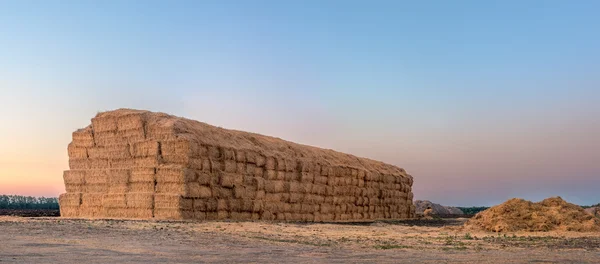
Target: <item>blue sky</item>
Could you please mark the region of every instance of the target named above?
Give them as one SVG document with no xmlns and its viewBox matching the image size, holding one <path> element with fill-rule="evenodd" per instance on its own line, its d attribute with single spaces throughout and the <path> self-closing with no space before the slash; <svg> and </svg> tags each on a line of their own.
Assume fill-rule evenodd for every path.
<svg viewBox="0 0 600 264">
<path fill-rule="evenodd" d="M 230 128 L 252 131 L 377 159 L 406 168 L 415 178 L 415 197 L 453 205 L 494 204 L 515 196 L 535 200 L 557 195 L 582 204 L 600 202 L 597 187 L 600 183 L 600 105 L 600 33 L 600 4 L 596 1 L 433 1 L 425 2 L 385 1 L 0 1 L 0 96 L 4 99 L 0 109 L 5 113 L 0 120 L 0 176 L 0 191 L 53 196 L 61 192 L 61 171 L 67 168 L 66 146 L 72 131 L 87 125 L 95 112 L 125 107 L 167 112 Z"/>
</svg>

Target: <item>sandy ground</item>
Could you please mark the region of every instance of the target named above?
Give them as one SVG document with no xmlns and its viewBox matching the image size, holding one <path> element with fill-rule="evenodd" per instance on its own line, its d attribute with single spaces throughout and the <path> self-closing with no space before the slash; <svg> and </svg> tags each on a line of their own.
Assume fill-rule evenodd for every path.
<svg viewBox="0 0 600 264">
<path fill-rule="evenodd" d="M 458 226 L 463 220 L 454 220 L 362 223 L 358 224 L 316 224 L 294 223 L 238 222 L 184 222 L 109 220 L 84 220 L 76 219 L 4 217 L 0 221 L 0 263 L 198 263 L 213 262 L 308 263 L 521 263 L 600 263 L 600 233 L 514 233 L 500 235 L 492 233 L 465 231 Z"/>
</svg>

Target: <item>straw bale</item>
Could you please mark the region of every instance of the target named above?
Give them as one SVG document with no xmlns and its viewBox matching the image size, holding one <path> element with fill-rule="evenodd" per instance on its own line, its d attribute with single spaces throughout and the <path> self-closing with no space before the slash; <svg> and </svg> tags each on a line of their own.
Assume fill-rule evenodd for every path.
<svg viewBox="0 0 600 264">
<path fill-rule="evenodd" d="M 83 205 L 79 207 L 79 213 L 78 217 L 87 218 L 98 218 L 105 217 L 105 210 L 103 207 L 99 206 L 87 206 Z"/>
<path fill-rule="evenodd" d="M 265 163 L 265 169 L 268 170 L 275 170 L 277 169 L 277 165 L 276 160 L 274 157 L 267 157 Z"/>
<path fill-rule="evenodd" d="M 193 199 L 193 210 L 197 212 L 199 211 L 204 212 L 208 211 L 207 210 L 207 206 L 208 200 L 206 199 Z"/>
<path fill-rule="evenodd" d="M 216 202 L 216 211 L 225 211 L 229 210 L 229 208 L 228 199 L 217 199 Z"/>
<path fill-rule="evenodd" d="M 67 217 L 74 218 L 79 217 L 79 206 L 70 206 L 62 205 L 61 203 L 60 210 L 60 216 L 63 217 Z"/>
<path fill-rule="evenodd" d="M 261 168 L 265 166 L 266 164 L 266 157 L 261 154 L 258 154 L 258 152 L 255 156 L 255 163 L 257 167 L 261 167 Z"/>
<path fill-rule="evenodd" d="M 122 169 L 112 169 L 106 171 L 107 182 L 111 184 L 125 184 L 129 183 L 130 179 L 130 170 Z"/>
<path fill-rule="evenodd" d="M 81 205 L 81 193 L 64 193 L 59 196 L 59 203 L 61 206 L 72 207 L 77 207 Z"/>
<path fill-rule="evenodd" d="M 227 200 L 229 211 L 235 212 L 234 211 L 238 212 L 243 210 L 243 200 L 241 199 L 229 199 Z"/>
<path fill-rule="evenodd" d="M 153 209 L 154 205 L 154 194 L 152 193 L 129 193 L 127 194 L 126 195 L 126 204 L 128 208 Z"/>
<path fill-rule="evenodd" d="M 109 160 L 109 167 L 115 169 L 129 169 L 135 166 L 135 161 L 129 158 L 125 159 L 123 159 Z"/>
<path fill-rule="evenodd" d="M 127 159 L 131 158 L 129 146 L 125 145 L 112 145 L 114 146 L 96 147 L 87 149 L 87 153 L 91 159 Z"/>
<path fill-rule="evenodd" d="M 143 141 L 132 144 L 132 151 L 133 157 L 140 157 L 157 156 L 159 153 L 159 143 L 155 140 L 147 140 Z"/>
<path fill-rule="evenodd" d="M 152 182 L 134 182 L 128 184 L 128 191 L 131 192 L 155 192 L 154 183 Z"/>
<path fill-rule="evenodd" d="M 197 175 L 197 181 L 202 185 L 210 186 L 214 185 L 219 178 L 219 177 L 213 175 L 205 172 L 198 172 Z"/>
<path fill-rule="evenodd" d="M 266 193 L 263 199 L 266 202 L 277 202 L 282 201 L 282 195 L 279 193 Z"/>
<path fill-rule="evenodd" d="M 304 183 L 313 183 L 314 181 L 314 175 L 312 173 L 306 172 L 302 172 L 301 174 L 300 181 Z"/>
<path fill-rule="evenodd" d="M 318 184 L 322 184 L 323 185 L 327 184 L 328 178 L 326 176 L 322 176 L 315 174 L 314 181 L 314 183 Z"/>
<path fill-rule="evenodd" d="M 154 208 L 179 208 L 185 210 L 193 210 L 193 199 L 186 199 L 180 195 L 164 194 L 154 194 Z"/>
<path fill-rule="evenodd" d="M 125 218 L 123 219 L 152 218 L 154 214 L 153 209 L 132 208 L 111 208 L 106 211 L 106 216 L 110 218 Z M 171 219 L 173 218 L 168 218 Z"/>
<path fill-rule="evenodd" d="M 225 160 L 224 163 L 224 171 L 230 173 L 234 173 L 236 172 L 238 168 L 237 163 L 233 160 Z"/>
<path fill-rule="evenodd" d="M 241 185 L 243 180 L 243 176 L 242 178 L 239 174 L 226 173 L 222 173 L 219 178 L 219 183 L 222 187 L 231 188 L 232 188 L 236 185 Z"/>
<path fill-rule="evenodd" d="M 283 180 L 288 182 L 293 181 L 295 181 L 296 177 L 296 173 L 292 172 L 278 172 L 278 175 L 277 180 Z M 280 179 L 280 177 L 282 174 L 284 178 L 282 179 Z"/>
<path fill-rule="evenodd" d="M 164 154 L 160 157 L 162 157 L 162 162 L 168 164 L 175 164 L 179 165 L 188 166 L 191 164 L 192 160 L 193 159 L 189 156 L 185 155 L 164 155 Z"/>
<path fill-rule="evenodd" d="M 240 199 L 247 198 L 246 189 L 244 186 L 235 186 L 233 189 L 233 196 L 236 198 Z"/>
<path fill-rule="evenodd" d="M 300 193 L 290 193 L 289 196 L 289 202 L 292 203 L 299 203 L 303 201 L 304 197 L 304 195 Z"/>
<path fill-rule="evenodd" d="M 143 115 L 139 114 L 129 114 L 131 115 L 126 115 L 120 116 L 116 119 L 117 127 L 118 130 L 127 130 L 144 128 L 145 124 L 144 120 Z"/>
<path fill-rule="evenodd" d="M 242 173 L 249 175 L 254 175 L 255 173 L 255 171 L 256 165 L 251 163 L 246 163 L 246 171 Z"/>
<path fill-rule="evenodd" d="M 111 183 L 107 185 L 107 192 L 110 193 L 125 193 L 129 191 L 129 185 L 126 183 Z"/>
<path fill-rule="evenodd" d="M 94 146 L 98 147 L 111 146 L 119 145 L 124 146 L 128 144 L 127 139 L 121 137 L 117 135 L 116 131 L 100 132 L 95 131 L 94 136 Z"/>
<path fill-rule="evenodd" d="M 82 185 L 83 191 L 83 192 L 88 193 L 105 193 L 108 191 L 108 187 L 107 184 L 92 184 L 86 183 L 88 184 Z"/>
<path fill-rule="evenodd" d="M 127 207 L 126 198 L 126 194 L 113 193 L 111 194 L 103 194 L 102 197 L 102 206 L 106 208 L 125 208 Z"/>
<path fill-rule="evenodd" d="M 274 170 L 266 170 L 265 177 L 266 180 L 277 180 L 277 176 L 278 172 Z"/>
<path fill-rule="evenodd" d="M 195 171 L 186 168 L 178 167 L 159 167 L 156 171 L 156 183 L 184 183 L 196 181 L 196 175 Z"/>
<path fill-rule="evenodd" d="M 87 148 L 88 147 L 92 147 L 94 146 L 94 142 L 93 135 L 91 127 L 87 127 L 83 129 L 80 129 L 72 133 L 72 143 L 74 146 Z"/>
<path fill-rule="evenodd" d="M 285 171 L 286 169 L 285 160 L 282 158 L 278 158 L 280 157 L 276 158 L 276 166 L 277 164 L 276 170 L 279 171 Z"/>
<path fill-rule="evenodd" d="M 280 180 L 285 180 L 285 178 L 286 172 L 281 171 L 277 171 L 276 180 L 282 181 Z"/>
<path fill-rule="evenodd" d="M 146 127 L 146 136 L 148 139 L 152 139 L 162 141 L 174 140 L 177 138 L 175 134 L 175 131 L 173 127 L 164 127 L 157 124 L 148 124 Z"/>
<path fill-rule="evenodd" d="M 268 211 L 263 211 L 260 218 L 261 220 L 265 220 L 270 221 L 275 220 L 275 216 L 272 212 Z"/>
<path fill-rule="evenodd" d="M 155 185 L 155 189 L 156 193 L 165 194 L 169 194 L 186 195 L 186 185 L 182 183 L 169 183 L 157 182 Z"/>
<path fill-rule="evenodd" d="M 68 155 L 70 159 L 87 159 L 88 157 L 87 148 L 83 147 L 76 146 L 75 144 L 71 143 L 68 146 L 67 151 L 68 149 Z"/>
<path fill-rule="evenodd" d="M 153 168 L 132 168 L 131 173 L 129 181 L 133 183 L 154 183 L 155 179 L 155 169 Z"/>
<path fill-rule="evenodd" d="M 209 187 L 200 185 L 198 182 L 191 182 L 186 185 L 187 190 L 188 188 L 187 195 L 187 196 L 192 197 L 203 198 L 207 198 L 212 197 L 212 189 Z"/>
<path fill-rule="evenodd" d="M 211 165 L 211 171 L 214 172 L 224 171 L 224 164 L 221 162 L 217 160 L 210 160 Z"/>
<path fill-rule="evenodd" d="M 161 219 L 183 219 L 182 211 L 178 208 L 155 208 L 153 212 L 154 214 L 154 218 Z"/>
<path fill-rule="evenodd" d="M 245 153 L 245 157 L 246 163 L 257 164 L 257 157 L 259 154 L 257 152 L 249 150 L 245 150 L 244 153 Z"/>
<path fill-rule="evenodd" d="M 88 159 L 77 160 L 75 159 L 69 159 L 69 168 L 72 170 L 85 170 L 90 169 L 91 165 L 91 161 Z"/>
<path fill-rule="evenodd" d="M 264 173 L 264 169 L 261 167 L 255 167 L 253 175 L 260 177 L 262 177 Z"/>
<path fill-rule="evenodd" d="M 171 155 L 176 156 L 199 156 L 198 145 L 196 142 L 185 139 L 177 139 L 179 140 L 162 141 L 160 147 L 162 155 L 165 156 Z"/>
<path fill-rule="evenodd" d="M 63 172 L 63 177 L 65 184 L 78 185 L 84 184 L 85 182 L 85 172 L 87 171 L 81 170 L 67 170 Z"/>
<path fill-rule="evenodd" d="M 254 194 L 254 199 L 258 200 L 263 199 L 264 199 L 264 198 L 266 194 L 267 193 L 263 190 L 257 190 L 255 196 Z"/>
<path fill-rule="evenodd" d="M 212 190 L 213 196 L 219 198 L 228 198 L 233 197 L 233 190 L 230 188 L 218 187 L 214 187 L 213 185 Z"/>
<path fill-rule="evenodd" d="M 104 184 L 108 183 L 108 170 L 104 169 L 99 169 L 101 170 L 88 170 L 84 175 L 84 180 L 86 184 Z"/>
<path fill-rule="evenodd" d="M 116 131 L 117 129 L 117 123 L 115 118 L 109 117 L 94 117 L 96 118 L 92 118 L 92 127 L 94 131 L 95 132 Z"/>
<path fill-rule="evenodd" d="M 265 182 L 265 191 L 268 193 L 280 193 L 284 191 L 285 190 L 284 187 L 285 186 L 284 181 L 269 181 Z"/>
<path fill-rule="evenodd" d="M 311 192 L 309 193 L 320 195 L 325 195 L 326 193 L 326 186 L 321 184 L 314 184 L 313 186 L 312 184 Z"/>
<path fill-rule="evenodd" d="M 159 158 L 157 157 L 146 157 L 144 158 L 135 158 L 132 166 L 129 167 L 132 168 L 130 167 L 144 168 L 154 168 L 159 166 Z"/>
<path fill-rule="evenodd" d="M 289 172 L 294 172 L 296 170 L 297 164 L 295 161 L 288 159 L 286 159 L 285 162 L 285 170 Z"/>
<path fill-rule="evenodd" d="M 215 211 L 213 212 L 208 212 L 204 213 L 206 214 L 206 220 L 217 220 L 217 212 Z"/>
<path fill-rule="evenodd" d="M 230 215 L 229 211 L 218 211 L 217 214 L 217 219 L 220 220 L 224 220 L 229 218 L 230 216 Z"/>
</svg>

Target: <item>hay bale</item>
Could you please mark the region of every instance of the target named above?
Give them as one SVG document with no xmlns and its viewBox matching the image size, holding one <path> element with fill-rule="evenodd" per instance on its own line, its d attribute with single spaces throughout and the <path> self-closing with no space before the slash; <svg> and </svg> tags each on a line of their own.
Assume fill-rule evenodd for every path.
<svg viewBox="0 0 600 264">
<path fill-rule="evenodd" d="M 133 168 L 130 175 L 130 179 L 129 179 L 131 183 L 154 183 L 155 179 L 155 169 L 153 168 Z"/>
<path fill-rule="evenodd" d="M 192 182 L 196 181 L 196 175 L 195 171 L 186 168 L 178 167 L 168 167 L 164 166 L 166 167 L 161 167 L 157 168 L 156 173 L 156 183 L 185 183 Z"/>
<path fill-rule="evenodd" d="M 154 182 L 134 182 L 128 184 L 128 192 L 143 193 L 154 193 L 155 191 L 155 186 Z"/>
<path fill-rule="evenodd" d="M 110 159 L 109 162 L 109 167 L 113 169 L 130 169 L 134 167 L 135 165 L 135 160 L 129 159 Z"/>
<path fill-rule="evenodd" d="M 283 181 L 266 181 L 265 184 L 265 190 L 267 193 L 271 193 L 271 194 L 284 192 L 285 188 L 285 182 Z"/>
<path fill-rule="evenodd" d="M 116 118 L 110 117 L 94 117 L 96 118 L 92 118 L 92 127 L 95 132 L 117 131 L 117 125 Z"/>
<path fill-rule="evenodd" d="M 139 142 L 133 144 L 132 147 L 133 150 L 131 151 L 133 157 L 142 157 L 157 156 L 159 153 L 159 143 L 155 140 L 147 140 Z"/>
<path fill-rule="evenodd" d="M 81 193 L 64 193 L 59 196 L 59 202 L 62 208 L 63 205 L 67 207 L 77 207 L 81 205 Z"/>
<path fill-rule="evenodd" d="M 128 193 L 125 195 L 126 199 L 126 205 L 128 208 L 145 209 L 153 209 L 154 207 L 154 194 L 152 193 Z"/>
<path fill-rule="evenodd" d="M 133 160 L 133 164 L 131 165 L 130 166 L 128 162 L 127 164 L 128 168 L 134 168 L 132 167 L 139 168 L 155 168 L 159 166 L 160 162 L 159 158 L 157 157 L 147 157 L 143 158 L 134 158 Z"/>
<path fill-rule="evenodd" d="M 68 151 L 68 155 L 70 159 L 87 159 L 88 157 L 87 147 L 81 147 L 77 146 L 73 143 L 70 143 L 67 148 Z"/>
<path fill-rule="evenodd" d="M 122 146 L 118 145 L 113 146 L 95 147 L 87 149 L 87 154 L 90 159 L 127 159 L 131 158 L 130 150 L 129 146 L 125 145 Z"/>
<path fill-rule="evenodd" d="M 102 206 L 105 208 L 125 208 L 127 207 L 126 196 L 123 192 L 123 194 L 117 193 L 114 193 L 110 194 L 102 194 Z"/>
<path fill-rule="evenodd" d="M 180 219 L 184 219 L 183 216 L 182 211 L 178 208 L 155 208 L 153 212 L 153 214 L 154 218 L 159 219 L 176 219 L 174 220 Z"/>
<path fill-rule="evenodd" d="M 163 156 L 167 156 L 171 155 L 176 156 L 196 157 L 200 156 L 198 144 L 196 142 L 184 139 L 179 139 L 175 140 L 167 141 L 162 141 L 160 147 L 161 153 Z"/>
<path fill-rule="evenodd" d="M 86 171 L 84 170 L 68 170 L 63 172 L 63 177 L 65 184 L 72 185 L 81 185 L 85 183 L 85 175 Z"/>
<path fill-rule="evenodd" d="M 127 130 L 131 130 L 144 128 L 145 124 L 143 115 L 137 114 L 131 114 L 127 115 L 119 116 L 116 120 L 117 126 L 117 130 L 121 130 L 122 131 Z"/>
<path fill-rule="evenodd" d="M 129 192 L 129 185 L 126 183 L 110 183 L 112 184 L 108 184 L 107 187 L 108 193 L 113 193 L 120 194 L 124 193 Z"/>
<path fill-rule="evenodd" d="M 93 147 L 94 147 L 94 140 L 91 126 L 89 126 L 83 129 L 80 129 L 72 133 L 72 141 L 71 143 L 73 146 L 86 148 Z"/>
</svg>

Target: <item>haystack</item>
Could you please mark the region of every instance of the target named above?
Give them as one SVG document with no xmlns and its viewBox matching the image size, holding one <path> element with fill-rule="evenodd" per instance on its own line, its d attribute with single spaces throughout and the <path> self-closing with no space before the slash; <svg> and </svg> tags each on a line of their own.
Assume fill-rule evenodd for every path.
<svg viewBox="0 0 600 264">
<path fill-rule="evenodd" d="M 427 200 L 416 200 L 414 202 L 416 209 L 416 214 L 423 214 L 424 212 L 427 208 L 431 208 L 432 210 L 432 214 L 435 215 L 441 216 L 448 215 L 464 215 L 464 212 L 458 208 L 449 206 L 445 206 L 438 204 L 432 202 Z"/>
<path fill-rule="evenodd" d="M 477 214 L 465 224 L 465 228 L 469 229 L 478 229 L 495 232 L 538 231 L 566 231 L 589 232 L 600 231 L 600 219 L 594 217 L 587 213 L 579 206 L 569 203 L 558 197 L 552 197 L 537 203 L 515 198 L 509 200 L 502 204 L 490 208 Z"/>
<path fill-rule="evenodd" d="M 89 126 L 73 133 L 73 140 L 68 147 L 70 169 L 63 174 L 67 193 L 60 196 L 61 215 L 68 217 L 101 218 L 213 219 L 315 221 L 335 221 L 413 218 L 415 213 L 411 188 L 414 179 L 402 169 L 395 166 L 330 150 L 293 143 L 277 138 L 216 127 L 196 121 L 160 113 L 127 109 L 99 113 Z"/>
</svg>

